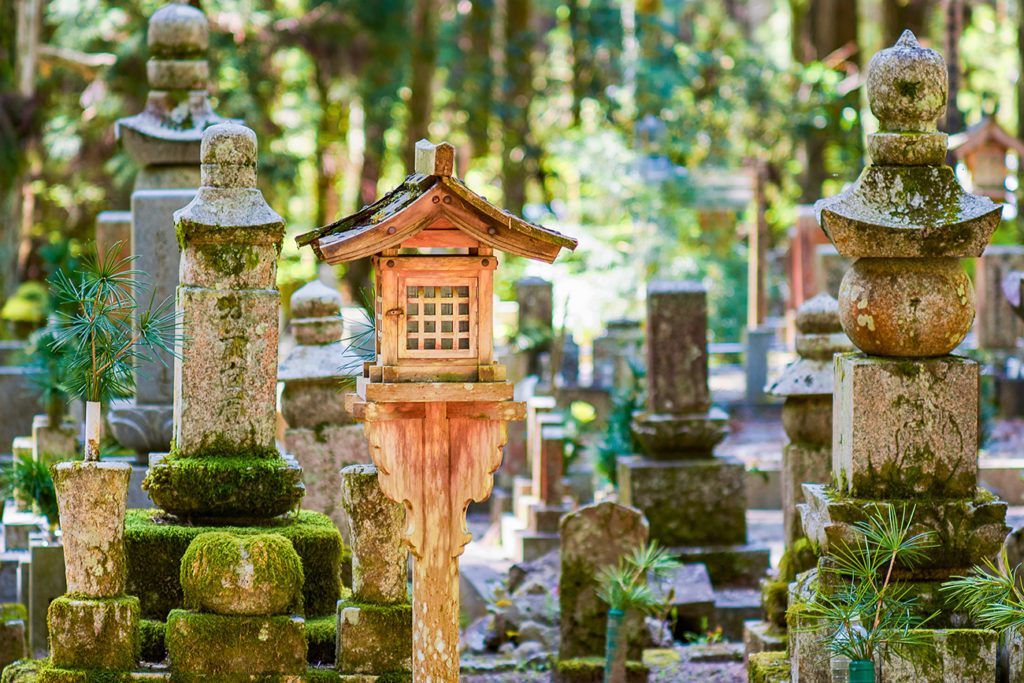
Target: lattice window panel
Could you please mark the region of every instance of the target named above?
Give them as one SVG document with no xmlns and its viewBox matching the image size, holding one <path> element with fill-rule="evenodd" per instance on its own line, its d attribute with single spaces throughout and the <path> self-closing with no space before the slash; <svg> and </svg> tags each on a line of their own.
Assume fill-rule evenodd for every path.
<svg viewBox="0 0 1024 683">
<path fill-rule="evenodd" d="M 474 358 L 477 353 L 477 287 L 475 278 L 405 278 L 400 285 L 399 295 L 401 308 L 405 312 L 404 331 L 399 348 L 399 357 L 412 358 Z"/>
</svg>

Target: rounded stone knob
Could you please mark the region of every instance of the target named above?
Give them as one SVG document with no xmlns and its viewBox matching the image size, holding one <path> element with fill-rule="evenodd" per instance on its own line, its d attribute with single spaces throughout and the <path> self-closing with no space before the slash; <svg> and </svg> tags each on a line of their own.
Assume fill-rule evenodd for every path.
<svg viewBox="0 0 1024 683">
<path fill-rule="evenodd" d="M 852 342 L 861 350 L 871 355 L 901 357 L 933 357 L 948 354 L 960 344 L 970 329 L 975 313 L 973 284 L 957 258 L 862 258 L 855 261 L 842 280 L 839 295 L 839 313 L 843 328 Z"/>
<path fill-rule="evenodd" d="M 208 46 L 208 22 L 203 12 L 186 4 L 174 3 L 163 6 L 151 16 L 148 27 L 147 38 L 151 57 L 163 59 L 192 59 L 201 58 Z"/>
<path fill-rule="evenodd" d="M 232 123 L 224 123 L 212 126 L 206 129 L 203 134 L 200 153 L 202 180 L 202 185 L 206 187 L 233 188 L 252 188 L 256 186 L 257 142 L 256 134 L 246 126 Z"/>
<path fill-rule="evenodd" d="M 893 47 L 881 50 L 873 56 L 868 66 L 866 87 L 871 110 L 879 120 L 881 132 L 904 132 L 929 133 L 937 130 L 936 121 L 944 112 L 947 97 L 948 75 L 945 63 L 941 55 L 935 50 L 921 47 L 913 33 L 907 29 Z"/>
<path fill-rule="evenodd" d="M 837 300 L 826 293 L 821 293 L 802 303 L 797 309 L 795 319 L 796 330 L 802 334 L 828 334 L 837 333 L 842 331 L 839 315 L 839 306 Z"/>
<path fill-rule="evenodd" d="M 293 294 L 290 300 L 293 319 L 312 318 L 318 318 L 332 316 L 336 316 L 340 313 L 343 300 L 340 293 L 335 289 L 329 287 L 319 280 L 313 280 L 300 288 Z"/>
</svg>

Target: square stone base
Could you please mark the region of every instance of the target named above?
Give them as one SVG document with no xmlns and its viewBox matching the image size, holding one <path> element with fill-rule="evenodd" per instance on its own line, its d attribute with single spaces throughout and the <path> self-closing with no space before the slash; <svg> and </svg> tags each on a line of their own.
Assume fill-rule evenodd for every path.
<svg viewBox="0 0 1024 683">
<path fill-rule="evenodd" d="M 715 588 L 730 587 L 743 587 L 750 588 L 757 587 L 770 566 L 770 551 L 768 546 L 746 545 L 688 547 L 671 547 L 669 551 L 685 564 L 701 563 L 705 565 L 711 581 Z"/>
<path fill-rule="evenodd" d="M 539 504 L 535 505 L 529 505 L 527 509 L 527 527 L 530 531 L 542 533 L 552 533 L 557 534 L 559 530 L 559 524 L 562 516 L 571 511 L 571 507 L 567 505 L 559 505 L 547 506 Z"/>
<path fill-rule="evenodd" d="M 232 675 L 302 674 L 307 669 L 307 655 L 304 634 L 305 621 L 299 616 L 228 616 L 198 613 L 182 610 L 172 610 L 168 616 L 165 638 L 172 670 L 185 674 L 199 674 L 218 677 Z"/>
<path fill-rule="evenodd" d="M 876 663 L 876 679 L 888 683 L 945 683 L 954 681 L 958 683 L 989 683 L 996 680 L 996 670 L 998 635 L 995 631 L 975 629 L 926 630 L 931 635 L 932 647 L 926 648 L 906 661 L 894 656 L 887 657 L 883 654 L 877 658 L 880 663 Z"/>
<path fill-rule="evenodd" d="M 790 442 L 783 447 L 781 476 L 782 508 L 784 520 L 783 530 L 786 547 L 792 546 L 793 542 L 804 535 L 799 516 L 796 510 L 796 505 L 805 502 L 802 487 L 804 483 L 829 484 L 832 477 L 832 445 L 816 446 L 802 443 Z"/>
<path fill-rule="evenodd" d="M 746 508 L 744 464 L 733 458 L 718 458 L 670 461 L 655 460 L 635 455 L 618 456 L 617 466 L 620 501 L 641 510 L 648 521 L 651 539 L 667 546 L 695 546 L 715 544 L 741 544 L 746 542 L 745 512 Z"/>
<path fill-rule="evenodd" d="M 763 652 L 785 652 L 787 645 L 787 633 L 776 628 L 771 622 L 758 620 L 751 620 L 744 623 L 743 638 L 745 660 L 749 660 L 751 655 Z"/>
<path fill-rule="evenodd" d="M 833 469 L 841 490 L 855 497 L 881 499 L 921 496 L 954 498 L 972 495 L 977 481 L 979 365 L 974 361 L 956 356 L 911 360 L 868 356 L 862 353 L 848 353 L 835 356 L 835 381 L 833 435 Z"/>
<path fill-rule="evenodd" d="M 339 601 L 337 612 L 337 637 L 336 646 L 337 668 L 339 672 L 353 674 L 375 674 L 412 669 L 412 608 L 410 604 L 386 605 L 370 605 Z"/>
<path fill-rule="evenodd" d="M 748 683 L 790 683 L 797 680 L 790 677 L 790 662 L 785 652 L 777 651 L 767 651 L 753 654 L 747 660 Z M 799 679 L 799 683 L 831 683 L 831 677 L 824 679 Z"/>
<path fill-rule="evenodd" d="M 519 549 L 515 556 L 517 561 L 524 562 L 530 562 L 544 556 L 548 553 L 559 548 L 559 537 L 558 533 L 542 532 L 532 532 L 527 529 L 518 534 L 518 541 Z"/>
<path fill-rule="evenodd" d="M 64 596 L 51 601 L 48 610 L 48 619 L 52 665 L 59 668 L 129 670 L 133 668 L 139 656 L 138 626 L 140 613 L 139 599 L 129 596 L 101 599 L 74 599 Z"/>
<path fill-rule="evenodd" d="M 816 589 L 818 569 L 813 569 L 797 576 L 797 580 L 790 584 L 790 597 L 789 602 L 792 606 L 789 611 L 788 648 L 792 681 L 819 683 L 830 683 L 832 680 L 829 656 L 821 632 L 807 630 L 815 625 L 815 620 L 807 616 L 800 606 L 801 602 L 810 599 Z"/>
<path fill-rule="evenodd" d="M 807 503 L 799 507 L 805 533 L 824 555 L 830 555 L 837 548 L 858 543 L 859 535 L 853 524 L 866 521 L 869 513 L 875 510 L 884 511 L 885 505 L 895 505 L 898 518 L 913 511 L 913 533 L 931 531 L 938 546 L 928 550 L 912 572 L 902 572 L 899 578 L 912 581 L 925 580 L 943 580 L 951 574 L 964 571 L 999 553 L 1003 542 L 1010 529 L 1005 523 L 1007 504 L 981 488 L 975 489 L 969 497 L 954 499 L 934 499 L 881 501 L 852 498 L 821 485 L 805 484 L 803 488 Z"/>
<path fill-rule="evenodd" d="M 552 672 L 551 679 L 553 683 L 604 683 L 605 659 L 601 657 L 585 657 L 587 658 L 561 659 L 557 661 Z M 649 668 L 640 661 L 627 661 L 626 683 L 646 683 L 649 675 Z"/>
</svg>

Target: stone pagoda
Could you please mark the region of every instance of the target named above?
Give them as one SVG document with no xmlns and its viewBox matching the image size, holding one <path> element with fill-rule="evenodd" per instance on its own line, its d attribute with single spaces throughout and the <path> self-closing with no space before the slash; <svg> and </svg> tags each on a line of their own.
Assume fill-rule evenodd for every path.
<svg viewBox="0 0 1024 683">
<path fill-rule="evenodd" d="M 908 30 L 893 47 L 875 54 L 868 67 L 866 85 L 871 109 L 880 122 L 880 132 L 867 137 L 872 162 L 849 190 L 815 204 L 820 223 L 842 256 L 856 259 L 843 278 L 839 294 L 839 313 L 843 328 L 859 351 L 835 356 L 832 486 L 806 483 L 801 515 L 805 532 L 824 554 L 818 568 L 827 567 L 840 542 L 856 542 L 855 524 L 880 507 L 893 506 L 899 514 L 912 515 L 912 532 L 932 532 L 936 544 L 914 568 L 898 567 L 894 575 L 909 586 L 924 615 L 939 612 L 928 626 L 939 630 L 959 623 L 937 590 L 939 583 L 997 554 L 1009 529 L 1005 524 L 1006 504 L 977 486 L 979 363 L 950 353 L 962 342 L 974 318 L 974 290 L 959 260 L 980 256 L 999 221 L 1001 208 L 988 198 L 966 194 L 944 162 L 948 137 L 935 129 L 946 103 L 947 75 L 943 58 L 934 50 L 922 48 Z M 954 632 L 962 642 L 956 649 L 937 631 L 935 652 L 918 662 L 916 677 L 905 677 L 905 663 L 887 663 L 881 667 L 884 680 L 993 680 L 995 665 L 995 632 L 968 629 Z M 818 680 L 810 673 L 820 659 L 820 636 L 805 632 L 790 640 L 793 680 Z M 803 574 L 796 585 L 798 593 L 828 583 Z M 802 617 L 798 607 L 789 612 L 798 625 Z"/>
<path fill-rule="evenodd" d="M 150 90 L 143 113 L 117 121 L 116 133 L 139 169 L 131 199 L 130 246 L 136 258 L 132 265 L 145 273 L 155 301 L 173 300 L 178 283 L 179 261 L 173 214 L 192 200 L 200 183 L 200 143 L 205 127 L 226 121 L 211 110 L 207 92 L 209 68 L 205 55 L 208 45 L 208 20 L 202 12 L 186 4 L 167 4 L 151 16 L 147 35 L 150 58 L 146 65 Z M 172 437 L 173 359 L 168 357 L 138 362 L 135 379 L 136 393 L 134 400 L 114 401 L 108 419 L 116 439 L 123 445 L 136 451 L 144 465 L 147 453 L 167 451 Z M 97 241 L 110 244 L 124 237 L 105 234 L 118 229 L 118 222 L 107 217 L 97 225 Z"/>
<path fill-rule="evenodd" d="M 753 584 L 768 564 L 767 549 L 757 550 L 746 545 L 744 465 L 735 458 L 715 457 L 714 448 L 727 434 L 727 414 L 712 405 L 708 379 L 706 290 L 699 283 L 683 281 L 650 282 L 647 292 L 647 410 L 635 413 L 632 430 L 645 449 L 643 455 L 622 455 L 616 460 L 621 503 L 641 509 L 650 524 L 650 538 L 680 553 L 686 562 L 708 562 L 712 580 L 716 585 L 743 583 Z"/>
</svg>

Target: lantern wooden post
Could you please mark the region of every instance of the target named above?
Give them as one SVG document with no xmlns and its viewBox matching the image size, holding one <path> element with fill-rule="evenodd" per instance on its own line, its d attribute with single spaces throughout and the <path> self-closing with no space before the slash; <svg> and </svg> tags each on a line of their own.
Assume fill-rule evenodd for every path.
<svg viewBox="0 0 1024 683">
<path fill-rule="evenodd" d="M 403 184 L 360 212 L 298 238 L 299 245 L 311 245 L 319 257 L 332 264 L 372 256 L 376 281 L 375 300 L 377 347 L 375 360 L 366 364 L 355 393 L 346 397 L 346 405 L 363 422 L 383 493 L 406 508 L 405 536 L 413 555 L 413 678 L 418 682 L 445 683 L 458 680 L 459 556 L 470 539 L 464 519 L 469 502 L 487 500 L 507 436 L 507 422 L 525 418 L 525 404 L 512 401 L 512 385 L 505 380 L 505 369 L 493 362 L 492 301 L 495 249 L 551 263 L 563 247 L 574 249 L 576 240 L 529 223 L 489 204 L 453 176 L 454 147 L 418 142 L 415 171 Z"/>
</svg>

